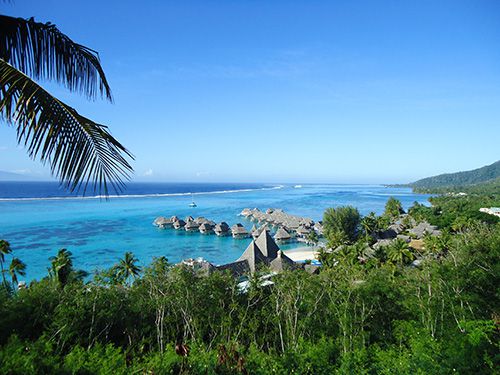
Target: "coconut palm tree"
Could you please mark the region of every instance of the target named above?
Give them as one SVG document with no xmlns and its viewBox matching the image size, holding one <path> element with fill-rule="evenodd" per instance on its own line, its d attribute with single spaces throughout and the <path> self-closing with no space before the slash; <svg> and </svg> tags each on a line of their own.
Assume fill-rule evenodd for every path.
<svg viewBox="0 0 500 375">
<path fill-rule="evenodd" d="M 0 15 L 0 117 L 6 124 L 15 128 L 18 143 L 25 146 L 30 157 L 50 166 L 52 172 L 69 191 L 84 190 L 90 185 L 99 193 L 108 194 L 108 184 L 116 191 L 120 191 L 132 168 L 127 159 L 132 157 L 125 147 L 112 137 L 106 126 L 97 123 L 81 115 L 72 107 L 53 96 L 36 82 L 41 80 L 58 82 L 73 92 L 78 92 L 90 99 L 100 97 L 112 101 L 111 91 L 100 62 L 97 52 L 74 42 L 51 24 L 36 22 L 33 18 L 25 19 Z"/>
<path fill-rule="evenodd" d="M 377 224 L 378 224 L 377 218 L 375 213 L 371 211 L 368 215 L 362 218 L 360 224 L 364 231 L 366 236 L 369 236 L 373 234 L 378 228 Z"/>
<path fill-rule="evenodd" d="M 57 281 L 63 286 L 68 282 L 70 274 L 73 270 L 72 253 L 66 249 L 60 249 L 56 255 L 49 258 L 51 262 L 51 268 L 49 268 L 49 274 L 53 279 Z"/>
<path fill-rule="evenodd" d="M 11 277 L 13 283 L 16 288 L 18 285 L 18 280 L 17 275 L 25 276 L 26 264 L 23 262 L 18 258 L 14 257 L 11 262 L 9 268 L 9 273 Z"/>
<path fill-rule="evenodd" d="M 388 246 L 387 251 L 387 256 L 388 260 L 396 264 L 404 264 L 414 259 L 414 256 L 409 247 L 408 243 L 401 239 L 396 239 Z"/>
<path fill-rule="evenodd" d="M 119 263 L 115 266 L 116 274 L 117 278 L 123 282 L 125 282 L 131 277 L 135 279 L 141 271 L 141 267 L 135 264 L 139 261 L 135 257 L 132 252 L 126 252 L 124 258 L 119 260 Z"/>
<path fill-rule="evenodd" d="M 4 273 L 4 267 L 3 267 L 5 260 L 5 255 L 9 254 L 13 251 L 12 250 L 8 241 L 3 240 L 0 240 L 0 265 L 3 281 L 5 285 L 6 281 Z"/>
</svg>

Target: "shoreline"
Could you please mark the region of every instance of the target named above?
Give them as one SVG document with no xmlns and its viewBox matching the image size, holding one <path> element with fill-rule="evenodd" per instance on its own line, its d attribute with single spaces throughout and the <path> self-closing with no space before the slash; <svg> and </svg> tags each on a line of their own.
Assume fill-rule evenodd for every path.
<svg viewBox="0 0 500 375">
<path fill-rule="evenodd" d="M 283 250 L 284 253 L 292 260 L 296 262 L 297 261 L 313 260 L 317 259 L 318 254 L 319 246 L 302 246 L 304 247 L 300 247 L 288 250 Z"/>
</svg>

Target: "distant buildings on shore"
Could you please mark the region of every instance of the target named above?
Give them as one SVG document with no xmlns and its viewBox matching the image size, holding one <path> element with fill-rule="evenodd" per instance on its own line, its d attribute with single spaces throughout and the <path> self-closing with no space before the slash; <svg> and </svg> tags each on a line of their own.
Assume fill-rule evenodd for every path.
<svg viewBox="0 0 500 375">
<path fill-rule="evenodd" d="M 479 211 L 488 214 L 493 215 L 499 217 L 500 217 L 500 208 L 498 207 L 491 207 L 489 208 L 480 208 Z"/>
</svg>

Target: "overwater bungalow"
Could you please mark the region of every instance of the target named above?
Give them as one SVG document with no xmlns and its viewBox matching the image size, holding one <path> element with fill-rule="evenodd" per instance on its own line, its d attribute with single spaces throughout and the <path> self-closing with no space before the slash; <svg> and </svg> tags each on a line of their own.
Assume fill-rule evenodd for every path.
<svg viewBox="0 0 500 375">
<path fill-rule="evenodd" d="M 245 217 L 253 216 L 252 215 L 252 210 L 248 208 L 244 208 L 239 215 Z"/>
<path fill-rule="evenodd" d="M 201 225 L 203 223 L 209 221 L 204 217 L 197 217 L 193 220 L 198 224 Z"/>
<path fill-rule="evenodd" d="M 188 216 L 184 219 L 186 223 L 191 222 L 189 221 L 194 221 L 194 218 L 192 216 Z"/>
<path fill-rule="evenodd" d="M 173 224 L 174 229 L 179 230 L 183 228 L 186 224 L 186 222 L 185 221 L 181 219 L 177 219 Z"/>
<path fill-rule="evenodd" d="M 214 231 L 217 236 L 224 236 L 229 235 L 230 231 L 230 227 L 229 226 L 226 222 L 222 222 L 220 223 L 215 225 L 214 230 Z"/>
<path fill-rule="evenodd" d="M 286 230 L 282 227 L 280 227 L 277 231 L 275 235 L 274 234 L 274 239 L 279 242 L 286 242 L 290 241 L 291 237 L 287 230 Z"/>
<path fill-rule="evenodd" d="M 304 238 L 305 238 L 310 234 L 312 230 L 304 225 L 300 225 L 297 229 L 296 233 L 297 237 Z"/>
<path fill-rule="evenodd" d="M 187 221 L 184 227 L 185 231 L 188 232 L 193 232 L 198 231 L 199 225 L 198 223 L 197 223 L 193 220 L 189 221 Z"/>
<path fill-rule="evenodd" d="M 170 219 L 163 217 L 159 217 L 155 219 L 153 223 L 154 225 L 160 228 L 165 228 L 171 226 L 172 226 L 172 224 L 171 219 Z"/>
<path fill-rule="evenodd" d="M 199 230 L 201 234 L 212 234 L 213 232 L 213 228 L 208 222 L 204 222 L 199 226 Z"/>
<path fill-rule="evenodd" d="M 250 235 L 241 223 L 237 223 L 239 224 L 235 224 L 231 229 L 232 234 L 233 238 L 246 238 Z"/>
</svg>

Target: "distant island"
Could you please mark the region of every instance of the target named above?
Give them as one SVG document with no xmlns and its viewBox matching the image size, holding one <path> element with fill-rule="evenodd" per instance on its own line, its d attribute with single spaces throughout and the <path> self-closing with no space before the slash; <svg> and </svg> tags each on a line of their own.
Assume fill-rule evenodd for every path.
<svg viewBox="0 0 500 375">
<path fill-rule="evenodd" d="M 500 160 L 490 165 L 485 166 L 473 170 L 442 174 L 421 179 L 408 184 L 386 185 L 393 187 L 400 187 L 404 186 L 413 188 L 414 192 L 425 193 L 440 193 L 466 191 L 490 190 L 500 190 Z"/>
</svg>

